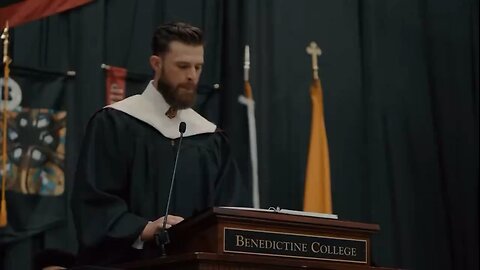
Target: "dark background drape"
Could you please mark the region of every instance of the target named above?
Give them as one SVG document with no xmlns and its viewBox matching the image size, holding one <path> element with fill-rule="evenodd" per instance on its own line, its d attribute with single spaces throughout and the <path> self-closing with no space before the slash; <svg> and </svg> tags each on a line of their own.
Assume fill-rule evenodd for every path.
<svg viewBox="0 0 480 270">
<path fill-rule="evenodd" d="M 71 194 L 71 178 L 84 129 L 91 114 L 104 105 L 104 71 L 99 67 L 103 63 L 124 67 L 133 73 L 149 75 L 150 37 L 156 26 L 165 21 L 182 20 L 202 27 L 206 35 L 206 64 L 201 83 L 206 86 L 221 85 L 209 103 L 208 116 L 228 132 L 241 169 L 246 178 L 250 173 L 245 108 L 236 101 L 243 90 L 242 76 L 243 46 L 249 43 L 251 50 L 251 80 L 256 106 L 259 152 L 261 207 L 279 206 L 283 208 L 301 209 L 310 120 L 309 84 L 311 79 L 311 63 L 304 49 L 310 41 L 316 41 L 322 49 L 319 65 L 324 94 L 326 124 L 330 150 L 334 212 L 342 219 L 380 224 L 381 232 L 373 238 L 373 262 L 378 265 L 416 269 L 479 269 L 478 198 L 479 184 L 478 103 L 478 0 L 344 0 L 330 1 L 284 0 L 161 0 L 97 0 L 93 3 L 74 10 L 20 26 L 12 30 L 12 55 L 13 65 L 57 72 L 75 71 L 74 90 L 69 92 L 67 152 L 67 186 Z M 75 252 L 76 246 L 70 214 L 65 212 L 65 221 L 37 235 L 1 245 L 1 269 L 28 269 L 32 255 L 43 248 L 57 248 Z"/>
</svg>

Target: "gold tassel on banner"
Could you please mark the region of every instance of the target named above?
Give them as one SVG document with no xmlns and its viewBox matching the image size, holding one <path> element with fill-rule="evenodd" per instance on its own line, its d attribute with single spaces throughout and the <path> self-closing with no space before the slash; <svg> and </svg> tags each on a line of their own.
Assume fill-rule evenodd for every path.
<svg viewBox="0 0 480 270">
<path fill-rule="evenodd" d="M 9 72 L 9 65 L 11 61 L 8 55 L 9 34 L 8 29 L 9 29 L 8 20 L 1 36 L 3 40 L 3 57 L 4 71 L 3 106 L 3 112 L 2 135 L 2 181 L 1 198 L 0 221 L 0 227 L 5 227 L 7 224 L 7 211 L 5 193 L 6 186 L 7 168 L 7 157 L 8 159 L 7 150 L 7 121 L 8 116 L 7 111 L 9 92 L 8 84 Z"/>
</svg>

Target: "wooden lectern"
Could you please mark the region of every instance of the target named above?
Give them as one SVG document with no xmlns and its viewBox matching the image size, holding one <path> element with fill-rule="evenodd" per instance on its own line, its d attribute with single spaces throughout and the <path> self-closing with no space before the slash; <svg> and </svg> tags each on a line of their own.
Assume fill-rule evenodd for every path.
<svg viewBox="0 0 480 270">
<path fill-rule="evenodd" d="M 382 269 L 371 266 L 371 235 L 379 230 L 379 225 L 344 221 L 340 220 L 270 212 L 237 209 L 233 208 L 212 208 L 173 227 L 169 231 L 171 242 L 167 247 L 167 256 L 124 264 L 120 267 L 127 269 L 182 269 L 191 270 L 210 269 L 227 270 L 278 269 Z"/>
</svg>

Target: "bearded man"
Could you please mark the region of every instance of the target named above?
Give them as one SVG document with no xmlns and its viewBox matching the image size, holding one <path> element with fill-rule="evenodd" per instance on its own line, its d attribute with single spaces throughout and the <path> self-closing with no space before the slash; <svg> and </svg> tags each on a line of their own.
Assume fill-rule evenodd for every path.
<svg viewBox="0 0 480 270">
<path fill-rule="evenodd" d="M 170 208 L 170 214 L 167 219 L 167 228 L 198 212 L 213 206 L 248 206 L 250 201 L 246 186 L 240 177 L 225 136 L 216 126 L 191 109 L 195 102 L 198 81 L 202 71 L 204 50 L 202 33 L 199 28 L 183 23 L 170 23 L 159 27 L 155 32 L 152 41 L 152 55 L 149 62 L 154 72 L 154 77 L 142 94 L 133 96 L 104 108 L 92 117 L 87 128 L 77 168 L 72 199 L 72 205 L 79 243 L 79 264 L 107 265 L 136 259 L 143 252 L 150 247 L 155 235 L 162 227 L 171 178 L 180 135 L 179 124 L 184 121 L 186 125 Z"/>
</svg>

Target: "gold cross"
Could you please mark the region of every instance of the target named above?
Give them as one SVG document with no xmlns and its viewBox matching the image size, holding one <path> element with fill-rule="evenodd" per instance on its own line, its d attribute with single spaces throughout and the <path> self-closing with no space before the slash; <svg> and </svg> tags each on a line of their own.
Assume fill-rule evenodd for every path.
<svg viewBox="0 0 480 270">
<path fill-rule="evenodd" d="M 306 52 L 311 55 L 312 60 L 312 64 L 313 74 L 314 79 L 318 79 L 318 66 L 317 59 L 320 54 L 321 56 L 321 49 L 317 46 L 316 42 L 313 42 L 313 40 L 307 48 L 306 46 Z"/>
</svg>

